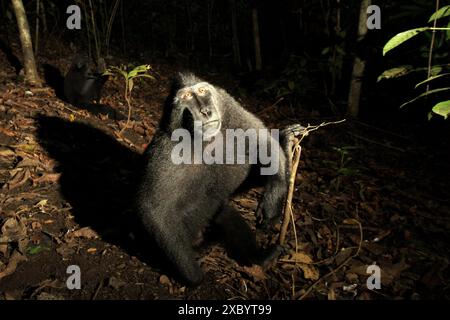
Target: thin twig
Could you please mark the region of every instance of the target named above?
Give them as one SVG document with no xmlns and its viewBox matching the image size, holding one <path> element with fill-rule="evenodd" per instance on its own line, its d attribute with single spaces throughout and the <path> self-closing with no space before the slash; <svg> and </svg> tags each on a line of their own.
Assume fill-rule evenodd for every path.
<svg viewBox="0 0 450 320">
<path fill-rule="evenodd" d="M 428 65 L 427 78 L 430 78 L 431 74 L 431 66 L 432 62 L 433 50 L 435 42 L 436 34 L 437 17 L 436 15 L 433 23 L 432 36 L 430 44 L 429 54 L 428 61 Z M 436 13 L 439 9 L 439 0 L 436 0 Z M 430 84 L 427 84 L 426 92 L 428 92 L 430 88 Z"/>
<path fill-rule="evenodd" d="M 359 120 L 353 119 L 351 119 L 351 122 L 355 123 L 368 128 L 373 129 L 382 133 L 406 140 L 411 142 L 415 142 L 409 137 L 407 137 L 391 131 L 363 122 Z"/>
<path fill-rule="evenodd" d="M 350 134 L 350 135 L 358 139 L 371 143 L 387 148 L 401 152 L 406 152 L 406 150 L 396 147 L 386 144 L 367 138 L 361 136 L 353 133 Z"/>
<path fill-rule="evenodd" d="M 93 296 L 92 295 L 92 300 L 95 300 L 97 297 L 99 293 L 101 288 L 102 288 L 103 284 L 103 281 L 105 280 L 102 279 L 97 287 L 97 288 Z"/>
<path fill-rule="evenodd" d="M 289 181 L 289 187 L 285 206 L 284 211 L 284 216 L 279 238 L 280 245 L 284 245 L 285 241 L 286 234 L 290 219 L 292 216 L 292 224 L 295 225 L 295 221 L 293 217 L 292 208 L 292 202 L 293 194 L 295 187 L 295 180 L 300 158 L 301 152 L 301 147 L 299 144 L 299 139 L 295 138 L 294 143 L 294 151 L 292 157 L 292 169 Z M 297 251 L 297 242 L 296 240 L 296 253 Z"/>
<path fill-rule="evenodd" d="M 256 114 L 261 115 L 275 107 L 277 104 L 284 100 L 284 97 L 280 97 L 276 102 L 269 106 L 263 109 Z"/>
<path fill-rule="evenodd" d="M 318 125 L 314 126 L 309 125 L 301 130 L 291 141 L 290 139 L 289 148 L 290 152 L 289 156 L 291 163 L 291 168 L 292 168 L 289 180 L 289 184 L 284 210 L 283 220 L 279 238 L 280 245 L 283 245 L 285 243 L 285 239 L 290 219 L 293 225 L 296 247 L 296 253 L 297 251 L 297 235 L 295 227 L 295 221 L 292 209 L 292 203 L 293 193 L 295 189 L 295 181 L 297 174 L 298 167 L 300 159 L 301 151 L 301 147 L 300 145 L 303 139 L 311 132 L 317 130 L 322 127 L 326 126 L 330 124 L 337 124 L 346 121 L 345 119 L 337 121 L 331 122 L 324 122 Z"/>
</svg>

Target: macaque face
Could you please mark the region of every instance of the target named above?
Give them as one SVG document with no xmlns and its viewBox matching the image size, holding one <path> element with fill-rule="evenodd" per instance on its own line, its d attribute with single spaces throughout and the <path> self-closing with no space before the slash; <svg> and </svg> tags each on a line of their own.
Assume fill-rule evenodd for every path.
<svg viewBox="0 0 450 320">
<path fill-rule="evenodd" d="M 199 121 L 202 125 L 202 134 L 208 138 L 212 137 L 220 131 L 221 125 L 221 116 L 217 106 L 216 98 L 215 97 L 216 93 L 213 87 L 208 82 L 201 82 L 192 86 L 183 88 L 178 91 L 174 100 L 175 105 L 189 112 L 192 119 L 192 121 Z"/>
</svg>

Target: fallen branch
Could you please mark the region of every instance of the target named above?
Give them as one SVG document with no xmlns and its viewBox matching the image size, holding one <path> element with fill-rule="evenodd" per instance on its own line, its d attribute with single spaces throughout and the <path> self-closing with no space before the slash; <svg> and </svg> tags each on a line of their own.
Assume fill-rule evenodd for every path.
<svg viewBox="0 0 450 320">
<path fill-rule="evenodd" d="M 293 193 L 295 189 L 295 180 L 297 173 L 301 152 L 301 148 L 300 144 L 305 137 L 309 135 L 310 132 L 317 130 L 322 127 L 326 126 L 330 124 L 336 124 L 341 123 L 345 121 L 345 119 L 333 122 L 324 122 L 318 125 L 314 126 L 309 125 L 305 128 L 300 126 L 295 129 L 291 138 L 289 144 L 291 167 L 292 168 L 289 180 L 289 184 L 287 196 L 285 205 L 284 209 L 283 220 L 280 232 L 279 241 L 280 245 L 284 245 L 287 232 L 287 229 L 289 225 L 289 220 L 291 220 L 293 225 L 295 241 L 296 245 L 296 253 L 298 245 L 296 229 L 295 228 L 295 221 L 292 209 L 292 203 Z"/>
</svg>

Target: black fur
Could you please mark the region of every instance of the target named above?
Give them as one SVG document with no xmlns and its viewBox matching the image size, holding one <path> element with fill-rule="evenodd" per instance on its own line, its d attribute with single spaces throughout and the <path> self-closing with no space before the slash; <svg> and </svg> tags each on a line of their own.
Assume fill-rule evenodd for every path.
<svg viewBox="0 0 450 320">
<path fill-rule="evenodd" d="M 68 102 L 76 106 L 80 106 L 87 105 L 93 102 L 94 100 L 99 101 L 101 96 L 101 90 L 108 77 L 92 72 L 89 67 L 88 59 L 82 56 L 76 57 L 64 79 L 64 96 Z"/>
<path fill-rule="evenodd" d="M 264 261 L 263 251 L 258 248 L 255 235 L 241 216 L 228 205 L 229 199 L 247 178 L 252 166 L 248 164 L 227 165 L 223 164 L 187 164 L 175 165 L 171 159 L 172 148 L 179 142 L 170 141 L 173 130 L 181 127 L 192 129 L 191 120 L 200 120 L 205 123 L 212 119 L 219 118 L 221 123 L 220 131 L 224 134 L 226 129 L 259 129 L 266 128 L 258 118 L 246 110 L 224 90 L 207 84 L 211 90 L 202 96 L 196 95 L 188 102 L 176 98 L 182 89 L 204 81 L 190 74 L 181 74 L 175 82 L 168 100 L 159 129 L 145 152 L 146 166 L 138 192 L 137 203 L 137 210 L 146 230 L 152 235 L 170 260 L 175 266 L 185 281 L 192 285 L 198 285 L 203 279 L 202 271 L 196 260 L 192 243 L 200 231 L 211 222 L 219 226 L 219 231 L 225 236 L 227 247 L 245 263 L 260 263 Z M 266 177 L 265 194 L 259 208 L 266 222 L 281 214 L 287 190 L 289 167 L 285 150 L 278 144 L 280 162 L 278 174 Z"/>
</svg>

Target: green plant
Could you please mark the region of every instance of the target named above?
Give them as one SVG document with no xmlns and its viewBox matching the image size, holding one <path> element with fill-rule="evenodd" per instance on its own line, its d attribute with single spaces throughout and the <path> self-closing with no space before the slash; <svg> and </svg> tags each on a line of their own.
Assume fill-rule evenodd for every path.
<svg viewBox="0 0 450 320">
<path fill-rule="evenodd" d="M 116 74 L 121 75 L 124 80 L 125 84 L 124 93 L 124 97 L 128 107 L 128 114 L 127 121 L 124 127 L 120 132 L 121 133 L 128 127 L 131 116 L 131 97 L 132 91 L 134 87 L 134 83 L 135 79 L 140 78 L 149 78 L 153 80 L 156 79 L 151 75 L 147 73 L 151 70 L 151 65 L 141 65 L 134 68 L 129 71 L 126 66 L 122 65 L 118 67 L 116 66 L 112 66 L 107 69 L 104 73 L 104 75 L 114 75 Z"/>
<path fill-rule="evenodd" d="M 31 245 L 27 247 L 25 251 L 26 251 L 26 254 L 31 255 L 35 255 L 40 253 L 43 251 L 51 251 L 49 250 L 51 249 L 46 246 L 40 245 Z"/>
<path fill-rule="evenodd" d="M 280 75 L 274 80 L 269 81 L 263 80 L 259 81 L 257 85 L 261 88 L 259 93 L 265 94 L 275 98 L 276 99 L 283 98 L 293 103 L 296 103 L 306 96 L 308 92 L 314 88 L 314 86 L 311 82 L 307 64 L 308 64 L 308 58 L 301 56 L 291 56 L 284 69 L 282 70 Z"/>
<path fill-rule="evenodd" d="M 408 30 L 400 33 L 391 38 L 385 45 L 383 49 L 383 55 L 421 33 L 432 32 L 430 46 L 428 52 L 428 67 L 415 68 L 409 65 L 393 68 L 385 71 L 378 77 L 378 81 L 385 79 L 395 78 L 409 74 L 413 72 L 420 72 L 427 71 L 427 75 L 426 79 L 416 84 L 415 88 L 426 86 L 426 90 L 411 100 L 406 102 L 399 107 L 401 108 L 423 97 L 450 90 L 450 87 L 439 87 L 430 90 L 430 86 L 434 80 L 449 76 L 450 72 L 442 72 L 450 69 L 450 63 L 436 65 L 432 65 L 432 58 L 444 58 L 448 62 L 448 51 L 438 54 L 434 51 L 435 47 L 438 48 L 449 42 L 450 38 L 450 22 L 448 22 L 446 27 L 437 27 L 437 20 L 444 18 L 450 18 L 450 4 L 437 10 L 430 17 L 427 23 L 433 23 L 433 26 L 421 27 Z M 429 119 L 434 114 L 442 116 L 446 119 L 450 114 L 450 100 L 446 100 L 438 103 L 433 106 L 429 115 Z M 436 37 L 436 31 L 445 31 L 445 33 Z"/>
<path fill-rule="evenodd" d="M 329 164 L 331 168 L 335 171 L 337 175 L 331 182 L 337 192 L 338 192 L 340 188 L 341 182 L 343 176 L 353 176 L 358 174 L 358 169 L 353 168 L 349 165 L 352 160 L 350 155 L 350 151 L 357 149 L 360 147 L 352 146 L 345 146 L 343 147 L 333 147 L 333 151 L 334 150 L 338 153 L 340 157 L 338 162 L 325 160 L 324 163 Z"/>
</svg>

